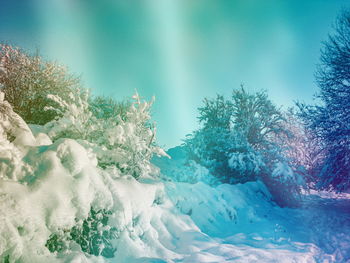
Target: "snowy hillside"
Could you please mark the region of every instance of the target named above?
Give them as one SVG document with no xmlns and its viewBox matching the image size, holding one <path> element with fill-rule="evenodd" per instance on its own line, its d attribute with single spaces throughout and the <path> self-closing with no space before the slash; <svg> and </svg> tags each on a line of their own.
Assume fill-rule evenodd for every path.
<svg viewBox="0 0 350 263">
<path fill-rule="evenodd" d="M 42 63 L 39 58 L 29 56 L 9 46 L 2 46 L 6 56 L 6 70 L 2 76 L 6 85 L 0 92 L 0 262 L 32 263 L 61 262 L 87 263 L 92 262 L 104 263 L 179 262 L 196 263 L 213 262 L 350 262 L 350 199 L 348 195 L 332 195 L 330 191 L 323 195 L 316 191 L 308 192 L 307 173 L 318 170 L 310 168 L 313 161 L 305 157 L 314 154 L 301 146 L 306 144 L 302 128 L 299 137 L 289 135 L 284 116 L 268 99 L 265 92 L 250 94 L 243 89 L 234 91 L 236 102 L 228 101 L 219 95 L 216 100 L 207 100 L 201 111 L 205 124 L 186 139 L 183 146 L 174 148 L 165 153 L 156 143 L 156 125 L 151 121 L 151 102 L 143 101 L 137 93 L 129 101 L 119 102 L 109 98 L 92 96 L 88 90 L 74 86 L 75 81 L 71 79 L 55 64 Z M 257 111 L 251 110 L 252 105 L 264 105 Z M 39 80 L 41 84 L 33 90 L 28 89 Z M 53 83 L 52 87 L 47 88 L 46 83 Z M 15 92 L 23 92 L 17 98 Z M 273 124 L 265 128 L 267 122 Z M 235 123 L 230 122 L 234 115 Z"/>
<path fill-rule="evenodd" d="M 307 211 L 278 208 L 270 199 L 269 193 L 261 182 L 254 182 L 236 185 L 216 184 L 212 186 L 202 182 L 178 182 L 170 176 L 168 180 L 162 180 L 144 177 L 137 181 L 131 176 L 123 176 L 115 169 L 102 169 L 97 166 L 96 156 L 91 148 L 73 139 L 60 139 L 52 143 L 48 136 L 43 133 L 38 133 L 34 136 L 19 116 L 10 113 L 2 118 L 18 117 L 18 128 L 13 132 L 8 122 L 2 122 L 2 133 L 12 132 L 16 139 L 12 142 L 1 136 L 0 227 L 0 256 L 6 262 L 197 262 L 326 262 L 337 262 L 343 256 L 349 256 L 349 246 L 339 242 L 343 249 L 336 251 L 335 256 L 328 255 L 308 238 L 307 225 L 301 225 L 300 217 L 309 215 Z M 185 169 L 174 155 L 174 161 L 162 158 L 157 163 L 166 162 L 170 171 L 174 163 L 179 170 Z M 202 169 L 197 172 L 197 177 L 206 170 Z M 326 231 L 328 226 L 320 225 Z M 90 230 L 85 229 L 86 224 Z"/>
<path fill-rule="evenodd" d="M 314 245 L 293 243 L 287 240 L 287 235 L 278 228 L 274 212 L 277 208 L 271 205 L 268 200 L 268 193 L 260 183 L 251 183 L 236 186 L 222 185 L 212 188 L 203 183 L 192 184 L 184 183 L 163 183 L 152 180 L 137 181 L 131 177 L 121 177 L 113 171 L 103 172 L 96 167 L 96 162 L 82 146 L 73 140 L 62 140 L 50 145 L 40 145 L 40 139 L 36 139 L 39 146 L 26 146 L 26 152 L 21 163 L 16 163 L 8 156 L 2 156 L 2 161 L 7 160 L 8 168 L 15 165 L 21 170 L 21 180 L 6 179 L 1 181 L 1 254 L 4 259 L 8 254 L 10 262 L 17 261 L 26 262 L 109 262 L 158 262 L 150 259 L 157 258 L 169 262 L 217 262 L 263 260 L 282 259 L 286 262 L 313 262 L 313 257 L 320 254 Z M 98 226 L 97 231 L 105 232 L 115 228 L 115 234 L 110 243 L 116 250 L 114 258 L 95 257 L 82 252 L 80 247 L 74 242 L 65 240 L 66 249 L 61 252 L 50 253 L 45 245 L 53 233 L 59 233 L 72 227 L 88 216 L 91 205 L 97 210 L 106 209 L 112 212 L 108 219 L 108 226 Z"/>
</svg>

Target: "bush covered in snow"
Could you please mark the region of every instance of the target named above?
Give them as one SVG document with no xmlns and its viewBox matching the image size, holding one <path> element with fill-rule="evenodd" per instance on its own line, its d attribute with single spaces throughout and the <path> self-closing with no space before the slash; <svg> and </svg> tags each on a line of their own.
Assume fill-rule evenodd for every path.
<svg viewBox="0 0 350 263">
<path fill-rule="evenodd" d="M 120 216 L 116 211 L 121 208 L 117 197 L 113 206 L 116 190 L 109 190 L 105 183 L 113 184 L 114 179 L 122 177 L 129 178 L 151 177 L 159 171 L 149 162 L 153 154 L 166 155 L 155 143 L 156 137 L 156 126 L 151 122 L 150 109 L 152 103 L 141 100 L 138 94 L 133 97 L 133 101 L 120 103 L 104 97 L 92 97 L 87 89 L 77 88 L 76 79 L 68 77 L 65 71 L 54 64 L 43 62 L 40 57 L 33 57 L 20 50 L 4 45 L 1 50 L 1 73 L 0 82 L 4 87 L 0 93 L 0 171 L 1 195 L 23 209 L 27 204 L 30 210 L 18 211 L 19 221 L 9 223 L 7 216 L 0 217 L 1 224 L 0 231 L 1 235 L 0 258 L 12 262 L 53 262 L 56 255 L 60 257 L 64 254 L 73 255 L 81 251 L 91 255 L 111 258 L 115 256 L 117 232 L 115 218 Z M 36 239 L 29 247 L 21 247 L 26 241 L 17 235 L 30 239 Z M 4 201 L 0 208 L 2 215 L 9 205 Z M 37 209 L 20 200 L 32 200 Z M 23 192 L 18 200 L 18 188 Z M 12 187 L 3 188 L 4 184 L 12 184 Z M 7 97 L 17 100 L 8 102 Z M 27 126 L 27 122 L 37 125 Z M 114 222 L 110 222 L 110 217 L 114 217 Z M 13 235 L 11 239 L 5 235 Z"/>
<path fill-rule="evenodd" d="M 285 140 L 291 132 L 287 130 L 285 117 L 282 112 L 273 105 L 264 91 L 250 94 L 243 87 L 233 91 L 231 100 L 227 100 L 222 96 L 218 96 L 214 99 L 205 99 L 203 107 L 199 108 L 199 120 L 202 126 L 186 138 L 184 145 L 187 150 L 188 158 L 193 160 L 207 168 L 223 183 L 242 183 L 262 178 L 269 187 L 277 187 L 285 192 L 273 191 L 276 202 L 281 203 L 286 192 L 292 197 L 300 192 L 295 190 L 301 188 L 297 178 L 300 174 L 292 172 L 288 178 L 277 176 L 272 176 L 278 163 L 292 164 L 290 159 L 283 151 Z M 291 185 L 296 186 L 292 190 Z"/>
<path fill-rule="evenodd" d="M 54 141 L 60 138 L 70 138 L 78 140 L 80 143 L 89 149 L 97 156 L 98 164 L 101 168 L 116 167 L 123 174 L 129 174 L 136 178 L 154 172 L 150 160 L 153 154 L 165 155 L 164 151 L 155 145 L 156 133 L 156 129 L 150 121 L 150 109 L 152 102 L 141 101 L 139 94 L 133 95 L 133 103 L 125 103 L 119 104 L 112 101 L 101 98 L 95 99 L 91 98 L 88 90 L 77 90 L 71 93 L 67 102 L 56 95 L 49 95 L 49 98 L 53 100 L 56 104 L 55 106 L 47 107 L 46 110 L 56 111 L 58 117 L 54 120 L 46 124 L 43 129 L 50 137 Z M 103 103 L 100 109 L 98 103 Z"/>
<path fill-rule="evenodd" d="M 27 123 L 34 124 L 44 124 L 56 117 L 56 112 L 49 111 L 45 111 L 44 107 L 52 105 L 52 101 L 47 98 L 48 93 L 58 95 L 63 98 L 73 90 L 80 86 L 80 79 L 68 73 L 66 68 L 54 62 L 44 61 L 38 54 L 34 55 L 29 54 L 19 48 L 4 44 L 0 44 L 0 85 L 6 96 L 6 100 L 11 104 L 15 112 L 19 114 Z"/>
<path fill-rule="evenodd" d="M 189 153 L 190 158 L 213 170 L 220 178 L 223 182 L 235 182 L 235 183 L 255 180 L 257 175 L 262 173 L 268 164 L 267 160 L 272 158 L 273 143 L 271 138 L 278 135 L 283 132 L 281 123 L 283 119 L 281 112 L 269 101 L 265 92 L 259 92 L 254 94 L 250 94 L 242 87 L 233 91 L 231 100 L 227 100 L 220 95 L 214 100 L 205 99 L 203 107 L 199 108 L 199 120 L 202 125 L 200 129 L 192 133 L 185 141 L 185 145 Z"/>
<path fill-rule="evenodd" d="M 291 207 L 295 207 L 299 206 L 300 196 L 300 187 L 305 185 L 304 179 L 302 175 L 293 171 L 289 164 L 284 162 L 277 162 L 273 168 L 272 172 L 270 176 L 264 176 L 264 182 L 273 196 L 275 202 L 282 207 L 286 206 Z"/>
<path fill-rule="evenodd" d="M 67 74 L 65 69 L 54 63 L 45 62 L 38 56 L 32 56 L 19 49 L 6 45 L 0 45 L 0 83 L 2 87 L 0 93 L 0 184 L 13 184 L 13 187 L 0 187 L 1 195 L 22 207 L 27 205 L 16 198 L 17 188 L 22 188 L 24 200 L 30 200 L 32 195 L 36 209 L 29 205 L 30 210 L 18 213 L 19 221 L 9 223 L 7 216 L 1 218 L 1 235 L 0 258 L 12 262 L 38 262 L 39 258 L 45 262 L 51 262 L 58 255 L 77 253 L 81 251 L 91 255 L 110 258 L 115 257 L 117 232 L 115 218 L 119 216 L 117 212 L 119 203 L 114 208 L 112 199 L 116 197 L 116 189 L 108 190 L 106 179 L 111 186 L 113 180 L 124 176 L 130 180 L 130 176 L 137 178 L 154 175 L 159 171 L 149 162 L 154 154 L 167 155 L 155 144 L 156 136 L 156 126 L 151 122 L 150 109 L 152 102 L 142 101 L 137 93 L 132 102 L 118 102 L 109 98 L 91 96 L 88 90 L 79 87 L 79 79 Z M 27 242 L 12 232 L 12 228 L 16 229 L 27 238 L 36 240 L 27 248 L 23 248 L 20 244 Z M 7 203 L 4 201 L 0 209 L 3 213 Z M 31 248 L 38 256 L 28 252 Z M 114 217 L 114 222 L 110 222 L 110 217 Z M 12 239 L 6 238 L 8 232 Z M 27 126 L 28 122 L 35 125 Z M 41 206 L 42 201 L 48 202 Z M 27 219 L 31 222 L 21 222 Z"/>
<path fill-rule="evenodd" d="M 121 132 L 116 134 L 120 142 L 116 150 L 121 152 L 115 160 L 124 165 L 125 170 L 97 166 L 99 152 L 112 149 L 104 146 L 109 137 L 101 138 L 102 143 L 93 136 L 94 132 L 100 132 L 102 137 L 102 131 L 90 126 L 92 121 L 97 125 L 102 125 L 106 119 L 96 120 L 87 105 L 88 95 L 83 90 L 81 93 L 71 94 L 69 103 L 56 96 L 50 96 L 58 105 L 54 110 L 63 109 L 60 116 L 43 127 L 36 126 L 34 134 L 22 118 L 13 111 L 12 107 L 4 98 L 4 94 L 0 92 L 0 172 L 0 196 L 1 200 L 0 211 L 0 259 L 5 259 L 9 262 L 72 262 L 76 260 L 86 261 L 87 257 L 97 256 L 127 258 L 127 250 L 116 255 L 117 244 L 131 238 L 141 240 L 136 233 L 127 230 L 136 226 L 145 216 L 138 210 L 147 209 L 161 200 L 156 193 L 163 191 L 158 187 L 149 188 L 141 198 L 134 202 L 129 190 L 130 186 L 138 188 L 134 193 L 143 189 L 137 181 L 130 176 L 122 175 L 133 175 L 126 165 L 128 160 L 121 158 L 136 153 L 139 163 L 130 168 L 141 170 L 135 177 L 150 175 L 151 166 L 149 160 L 153 152 L 161 153 L 161 149 L 144 155 L 143 150 L 158 149 L 154 144 L 154 134 L 146 123 L 149 119 L 149 104 L 140 100 L 138 96 L 134 96 L 135 102 L 128 107 L 126 119 L 122 120 L 116 125 L 111 122 L 109 133 L 119 124 Z M 150 235 L 143 233 L 142 237 L 152 239 Z M 122 238 L 117 234 L 124 233 Z M 118 179 L 121 186 L 117 186 Z M 142 228 L 145 232 L 148 228 Z"/>
<path fill-rule="evenodd" d="M 67 73 L 66 69 L 55 63 L 45 61 L 38 55 L 30 55 L 20 49 L 5 45 L 0 45 L 0 84 L 8 102 L 14 111 L 22 117 L 26 123 L 42 125 L 38 130 L 49 135 L 50 139 L 54 141 L 60 138 L 69 138 L 78 140 L 97 156 L 99 166 L 103 168 L 114 166 L 122 173 L 131 175 L 136 178 L 153 172 L 150 160 L 153 154 L 165 154 L 162 150 L 155 145 L 156 128 L 151 121 L 150 110 L 152 102 L 141 101 L 140 97 L 136 94 L 133 98 L 134 102 L 118 102 L 112 99 L 100 96 L 92 97 L 87 89 L 79 88 L 79 79 Z"/>
<path fill-rule="evenodd" d="M 112 244 L 112 240 L 117 238 L 117 229 L 108 225 L 109 216 L 113 213 L 104 209 L 96 211 L 92 207 L 87 218 L 79 221 L 70 229 L 64 229 L 50 235 L 50 236 L 45 245 L 51 252 L 66 252 L 70 249 L 72 241 L 80 246 L 83 252 L 97 256 L 102 256 L 108 258 L 113 258 L 116 251 Z"/>
<path fill-rule="evenodd" d="M 256 175 L 264 169 L 264 165 L 258 152 L 257 152 L 250 146 L 242 135 L 219 127 L 212 127 L 199 130 L 188 136 L 185 142 L 185 149 L 187 150 L 188 158 L 209 169 L 221 182 L 228 183 L 241 183 L 254 180 L 256 179 Z"/>
</svg>

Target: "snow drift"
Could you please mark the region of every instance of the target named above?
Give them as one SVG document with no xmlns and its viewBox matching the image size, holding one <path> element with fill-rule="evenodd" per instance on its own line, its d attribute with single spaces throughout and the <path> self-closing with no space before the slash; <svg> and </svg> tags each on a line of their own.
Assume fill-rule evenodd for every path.
<svg viewBox="0 0 350 263">
<path fill-rule="evenodd" d="M 40 127 L 29 127 L 12 109 L 6 101 L 0 100 L 0 259 L 6 262 L 127 262 L 311 262 L 315 262 L 319 259 L 335 259 L 320 250 L 317 246 L 306 242 L 296 242 L 290 239 L 292 234 L 279 225 L 281 210 L 271 202 L 269 193 L 261 182 L 252 182 L 244 184 L 230 185 L 209 182 L 212 186 L 197 179 L 210 176 L 207 170 L 197 166 L 188 168 L 188 173 L 194 172 L 195 176 L 188 174 L 188 178 L 192 178 L 191 184 L 184 177 L 181 183 L 170 176 L 163 175 L 163 180 L 157 179 L 158 168 L 147 162 L 147 174 L 143 173 L 139 180 L 114 166 L 100 168 L 97 150 L 102 150 L 91 142 L 81 139 L 58 138 L 53 141 Z M 64 115 L 64 123 L 69 123 L 69 116 Z M 177 169 L 184 170 L 184 166 L 179 165 Z M 61 121 L 54 121 L 58 126 Z"/>
</svg>

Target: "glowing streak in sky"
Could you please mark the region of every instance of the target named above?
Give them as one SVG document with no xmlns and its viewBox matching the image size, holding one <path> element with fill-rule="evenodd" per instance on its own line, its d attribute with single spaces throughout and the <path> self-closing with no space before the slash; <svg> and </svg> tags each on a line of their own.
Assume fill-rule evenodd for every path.
<svg viewBox="0 0 350 263">
<path fill-rule="evenodd" d="M 181 2 L 176 0 L 163 0 L 161 1 L 152 1 L 152 11 L 157 21 L 159 32 L 155 32 L 159 39 L 159 45 L 161 50 L 164 67 L 164 80 L 165 86 L 164 88 L 169 94 L 168 98 L 175 98 L 168 103 L 171 111 L 173 122 L 177 130 L 181 130 L 182 134 L 184 135 L 191 132 L 184 127 L 190 127 L 195 121 L 193 114 L 193 110 L 190 106 L 188 93 L 191 88 L 191 78 L 189 73 L 188 60 L 186 62 L 184 25 L 181 23 L 180 8 Z"/>
</svg>

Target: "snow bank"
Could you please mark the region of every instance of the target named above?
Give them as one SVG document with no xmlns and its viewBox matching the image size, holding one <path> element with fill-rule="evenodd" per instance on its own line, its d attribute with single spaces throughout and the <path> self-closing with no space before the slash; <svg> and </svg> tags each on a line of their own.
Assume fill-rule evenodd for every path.
<svg viewBox="0 0 350 263">
<path fill-rule="evenodd" d="M 293 231 L 299 232 L 295 226 L 286 223 L 293 215 L 291 208 L 285 212 L 280 208 L 272 204 L 270 194 L 261 182 L 251 182 L 246 184 L 230 185 L 225 184 L 214 187 L 201 183 L 192 184 L 184 183 L 169 183 L 166 187 L 168 196 L 182 213 L 189 215 L 202 232 L 208 235 L 211 240 L 202 241 L 199 249 L 191 254 L 184 262 L 317 262 L 322 259 L 333 263 L 332 256 L 328 255 L 312 243 L 305 243 L 294 241 L 301 238 L 295 236 Z M 286 213 L 286 218 L 279 215 Z"/>
<path fill-rule="evenodd" d="M 215 188 L 203 183 L 192 184 L 184 183 L 163 183 L 149 179 L 137 181 L 132 176 L 120 176 L 116 170 L 102 170 L 98 168 L 96 158 L 77 141 L 69 139 L 60 139 L 50 145 L 39 145 L 40 138 L 32 145 L 27 146 L 22 151 L 8 141 L 9 148 L 2 147 L 2 153 L 12 153 L 16 148 L 20 156 L 15 160 L 10 158 L 1 162 L 21 168 L 21 177 L 7 177 L 7 170 L 1 170 L 2 176 L 0 183 L 0 252 L 1 258 L 9 257 L 10 262 L 177 262 L 246 262 L 254 258 L 271 259 L 280 254 L 289 259 L 301 259 L 305 261 L 312 252 L 312 248 L 296 249 L 288 247 L 281 251 L 278 245 L 270 247 L 267 253 L 264 248 L 252 248 L 251 244 L 237 246 L 237 236 L 233 239 L 224 239 L 228 236 L 241 231 L 247 232 L 249 222 L 262 220 L 255 215 L 256 209 L 248 205 L 262 197 L 268 200 L 268 196 L 259 183 L 254 183 L 237 186 L 221 185 Z M 109 226 L 117 229 L 117 237 L 111 241 L 116 250 L 114 259 L 108 259 L 101 256 L 93 256 L 83 252 L 77 244 L 71 241 L 66 251 L 51 253 L 45 245 L 52 234 L 65 229 L 69 229 L 88 216 L 91 207 L 113 211 L 108 222 Z"/>
<path fill-rule="evenodd" d="M 189 231 L 199 231 L 189 218 L 178 213 L 169 200 L 164 198 L 164 187 L 161 183 L 151 182 L 140 183 L 132 177 L 120 177 L 118 173 L 102 171 L 96 167 L 96 158 L 91 159 L 87 150 L 74 140 L 68 139 L 59 139 L 54 144 L 43 146 L 28 146 L 26 152 L 20 161 L 12 162 L 10 157 L 7 161 L 13 166 L 30 166 L 23 174 L 20 179 L 13 177 L 6 177 L 7 170 L 1 170 L 3 178 L 0 182 L 0 231 L 1 235 L 0 246 L 0 254 L 2 259 L 10 255 L 10 261 L 31 262 L 86 262 L 87 257 L 92 262 L 103 262 L 107 259 L 85 255 L 74 243 L 65 253 L 50 253 L 45 245 L 51 234 L 63 229 L 70 229 L 79 221 L 87 217 L 91 207 L 113 211 L 109 221 L 110 226 L 118 229 L 118 238 L 112 241 L 117 249 L 115 259 L 119 262 L 128 262 L 129 258 L 148 257 L 156 257 L 172 259 L 180 257 L 172 251 L 177 247 L 173 244 L 177 239 L 178 233 L 183 234 Z M 2 148 L 2 153 L 9 150 Z"/>
<path fill-rule="evenodd" d="M 167 153 L 170 158 L 159 156 L 154 156 L 152 159 L 152 163 L 159 167 L 162 175 L 164 175 L 164 180 L 170 180 L 175 182 L 179 182 L 194 183 L 201 182 L 205 183 L 209 185 L 218 185 L 219 183 L 218 179 L 212 175 L 208 169 L 191 160 L 188 159 L 185 149 L 181 146 L 177 146 L 168 150 Z"/>
<path fill-rule="evenodd" d="M 33 127 L 34 135 L 27 125 L 21 125 L 14 131 L 8 121 L 12 113 L 10 108 L 1 116 L 4 121 L 0 122 L 0 259 L 9 262 L 39 263 L 44 262 L 97 262 L 101 263 L 108 262 L 199 262 L 314 262 L 318 258 L 326 258 L 313 244 L 292 242 L 289 238 L 291 234 L 278 224 L 281 211 L 271 203 L 269 194 L 260 181 L 241 185 L 222 185 L 210 186 L 200 181 L 203 174 L 210 176 L 202 167 L 192 166 L 186 170 L 180 165 L 184 181 L 188 179 L 198 183 L 177 182 L 173 176 L 173 182 L 156 180 L 151 177 L 142 177 L 138 182 L 134 177 L 123 174 L 116 168 L 100 169 L 94 150 L 87 141 L 59 138 L 53 144 L 47 135 L 41 132 L 40 127 Z M 106 245 L 116 250 L 113 258 L 102 257 L 102 253 Z M 185 176 L 188 171 L 196 176 Z M 80 236 L 73 237 L 74 229 Z M 23 121 L 16 115 L 19 124 Z M 105 236 L 113 230 L 113 235 Z M 86 244 L 95 248 L 86 248 Z M 93 233 L 87 230 L 94 229 Z"/>
</svg>

